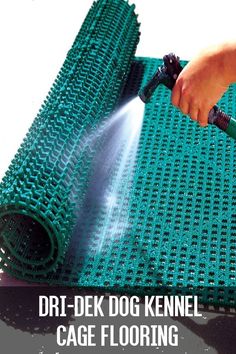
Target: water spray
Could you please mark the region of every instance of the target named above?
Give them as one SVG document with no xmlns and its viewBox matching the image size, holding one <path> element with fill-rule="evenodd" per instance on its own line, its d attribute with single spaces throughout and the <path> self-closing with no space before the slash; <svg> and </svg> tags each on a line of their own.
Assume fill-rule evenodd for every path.
<svg viewBox="0 0 236 354">
<path fill-rule="evenodd" d="M 160 67 L 149 82 L 143 87 L 139 93 L 139 96 L 145 104 L 150 101 L 152 96 L 159 85 L 162 84 L 171 90 L 172 90 L 179 75 L 183 68 L 180 64 L 179 56 L 178 57 L 172 53 L 171 54 L 165 55 L 163 59 L 164 64 Z M 209 113 L 208 119 L 208 123 L 216 126 L 227 134 L 234 139 L 236 139 L 236 120 L 223 112 L 215 105 Z"/>
</svg>

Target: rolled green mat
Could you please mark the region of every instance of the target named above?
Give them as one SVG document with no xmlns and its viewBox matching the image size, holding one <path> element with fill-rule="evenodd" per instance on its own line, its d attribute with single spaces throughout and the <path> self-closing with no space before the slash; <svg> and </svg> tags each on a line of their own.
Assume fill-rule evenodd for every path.
<svg viewBox="0 0 236 354">
<path fill-rule="evenodd" d="M 137 139 L 135 161 L 127 155 L 127 159 L 118 159 L 109 171 L 108 161 L 116 147 L 116 124 L 105 137 L 100 128 L 113 121 L 109 115 L 128 99 L 135 96 L 162 64 L 163 60 L 151 58 L 133 58 L 139 35 L 138 25 L 133 9 L 124 1 L 99 1 L 94 3 L 68 55 L 64 65 L 46 101 L 9 169 L 1 186 L 0 199 L 1 212 L 0 225 L 0 236 L 1 268 L 21 279 L 59 285 L 72 286 L 143 295 L 164 294 L 198 295 L 200 303 L 236 307 L 236 229 L 235 196 L 236 177 L 235 142 L 214 126 L 204 129 L 172 107 L 169 90 L 160 86 L 155 92 L 142 117 L 142 112 L 135 111 L 133 123 L 134 129 L 143 117 L 141 132 Z M 218 104 L 228 115 L 236 116 L 236 85 L 232 85 Z M 94 136 L 99 137 L 94 141 L 90 139 Z"/>
<path fill-rule="evenodd" d="M 97 146 L 92 147 L 86 142 L 89 132 L 96 130 L 98 125 L 109 116 L 114 109 L 120 97 L 121 92 L 129 72 L 139 38 L 139 26 L 134 9 L 135 5 L 130 6 L 126 0 L 97 0 L 92 6 L 70 50 L 55 82 L 20 148 L 12 162 L 0 186 L 0 246 L 1 267 L 12 275 L 31 281 L 50 281 L 59 264 L 62 264 L 67 250 L 79 210 L 83 200 L 89 178 L 90 164 L 96 152 Z"/>
</svg>

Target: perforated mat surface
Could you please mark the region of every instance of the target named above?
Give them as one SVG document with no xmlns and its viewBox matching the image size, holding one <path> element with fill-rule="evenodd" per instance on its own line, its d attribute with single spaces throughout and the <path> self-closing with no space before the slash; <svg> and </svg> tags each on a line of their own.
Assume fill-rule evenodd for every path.
<svg viewBox="0 0 236 354">
<path fill-rule="evenodd" d="M 107 120 L 119 100 L 123 90 L 122 102 L 135 96 L 141 86 L 147 82 L 161 63 L 159 59 L 143 58 L 133 58 L 139 36 L 137 21 L 132 9 L 124 0 L 106 1 L 100 0 L 92 8 L 70 52 L 54 86 L 23 144 L 12 163 L 1 186 L 1 217 L 0 224 L 2 268 L 19 278 L 31 281 L 82 287 L 89 287 L 142 295 L 162 293 L 168 294 L 191 293 L 199 295 L 201 303 L 235 306 L 236 246 L 235 155 L 235 142 L 214 127 L 202 129 L 174 109 L 170 101 L 170 91 L 160 86 L 146 108 L 135 160 L 133 150 L 125 160 L 125 166 L 121 169 L 122 152 L 107 177 L 104 173 L 111 136 L 102 134 L 95 144 L 91 136 L 91 131 L 97 132 L 97 124 Z M 232 86 L 220 102 L 220 107 L 231 115 L 236 116 L 236 86 Z M 103 196 L 108 194 L 115 197 L 107 207 Z"/>
</svg>

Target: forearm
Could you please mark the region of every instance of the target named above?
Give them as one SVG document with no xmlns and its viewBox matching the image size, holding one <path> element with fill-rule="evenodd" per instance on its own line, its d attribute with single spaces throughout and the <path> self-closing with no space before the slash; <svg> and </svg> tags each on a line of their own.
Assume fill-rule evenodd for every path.
<svg viewBox="0 0 236 354">
<path fill-rule="evenodd" d="M 221 47 L 219 51 L 220 55 L 222 55 L 222 59 L 223 63 L 222 62 L 224 73 L 225 73 L 226 83 L 228 85 L 236 82 L 236 41 L 232 42 L 228 42 L 221 45 Z"/>
<path fill-rule="evenodd" d="M 200 52 L 199 57 L 202 57 L 207 64 L 213 67 L 218 70 L 218 76 L 220 79 L 221 83 L 225 85 L 229 85 L 236 82 L 236 40 L 232 42 L 226 42 L 216 45 L 207 48 Z"/>
</svg>

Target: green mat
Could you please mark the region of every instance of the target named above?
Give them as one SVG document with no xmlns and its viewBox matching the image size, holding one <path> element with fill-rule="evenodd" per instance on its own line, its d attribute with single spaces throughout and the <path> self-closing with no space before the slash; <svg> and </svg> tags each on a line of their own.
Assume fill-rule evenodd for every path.
<svg viewBox="0 0 236 354">
<path fill-rule="evenodd" d="M 125 146 L 118 147 L 118 158 L 108 164 L 106 157 L 113 155 L 112 148 L 121 128 L 115 124 L 105 131 L 100 128 L 106 126 L 112 112 L 128 100 L 136 96 L 139 89 L 153 74 L 162 61 L 155 59 L 134 57 L 139 38 L 139 27 L 133 6 L 122 0 L 98 0 L 92 7 L 45 102 L 8 170 L 0 187 L 0 236 L 1 268 L 18 278 L 35 282 L 91 288 L 142 295 L 151 294 L 198 294 L 202 303 L 235 307 L 236 242 L 235 183 L 234 141 L 212 126 L 203 130 L 188 118 L 181 115 L 170 103 L 170 91 L 160 86 L 146 109 L 136 156 L 134 147 L 130 150 L 122 170 L 120 164 L 124 160 Z M 228 113 L 235 116 L 236 85 L 231 87 L 220 103 L 220 107 Z M 115 197 L 107 206 L 107 195 Z"/>
</svg>

